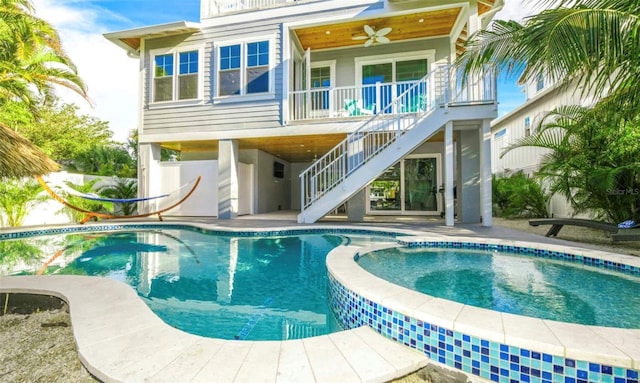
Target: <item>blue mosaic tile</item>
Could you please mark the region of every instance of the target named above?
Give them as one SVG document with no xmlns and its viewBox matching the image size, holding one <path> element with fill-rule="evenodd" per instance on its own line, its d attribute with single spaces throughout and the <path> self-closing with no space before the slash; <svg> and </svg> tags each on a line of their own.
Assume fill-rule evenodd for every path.
<svg viewBox="0 0 640 383">
<path fill-rule="evenodd" d="M 462 371 L 494 382 L 557 383 L 638 383 L 639 371 L 617 366 L 604 365 L 585 360 L 577 360 L 558 355 L 552 355 L 535 350 L 525 349 L 502 343 L 493 342 L 449 329 L 422 322 L 364 298 L 342 285 L 329 273 L 329 291 L 330 305 L 340 324 L 347 329 L 368 325 L 382 335 L 420 351 L 430 359 Z M 402 321 L 406 328 L 399 325 Z M 363 311 L 370 315 L 362 315 Z"/>
</svg>

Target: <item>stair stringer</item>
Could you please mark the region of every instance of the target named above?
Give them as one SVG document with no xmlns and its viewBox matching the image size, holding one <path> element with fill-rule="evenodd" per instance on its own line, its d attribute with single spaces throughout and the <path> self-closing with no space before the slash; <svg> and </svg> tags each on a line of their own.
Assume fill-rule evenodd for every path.
<svg viewBox="0 0 640 383">
<path fill-rule="evenodd" d="M 373 181 L 385 170 L 413 151 L 425 141 L 431 137 L 449 121 L 448 108 L 436 108 L 413 127 L 405 132 L 390 145 L 350 174 L 339 184 L 299 214 L 297 218 L 298 223 L 314 223 L 328 213 L 342 204 Z"/>
</svg>

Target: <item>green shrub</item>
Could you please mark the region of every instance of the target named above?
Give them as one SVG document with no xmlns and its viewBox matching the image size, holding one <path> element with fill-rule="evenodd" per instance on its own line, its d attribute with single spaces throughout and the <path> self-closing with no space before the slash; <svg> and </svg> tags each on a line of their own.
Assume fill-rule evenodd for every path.
<svg viewBox="0 0 640 383">
<path fill-rule="evenodd" d="M 492 184 L 493 214 L 498 217 L 509 218 L 545 218 L 549 216 L 548 211 L 548 204 L 550 197 L 544 190 L 537 180 L 520 171 L 501 178 L 493 176 Z"/>
</svg>

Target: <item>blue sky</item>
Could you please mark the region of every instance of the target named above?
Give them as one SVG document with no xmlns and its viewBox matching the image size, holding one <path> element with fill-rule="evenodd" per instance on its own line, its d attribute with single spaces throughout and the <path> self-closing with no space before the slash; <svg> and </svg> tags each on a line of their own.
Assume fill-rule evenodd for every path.
<svg viewBox="0 0 640 383">
<path fill-rule="evenodd" d="M 165 0 L 161 1 L 141 0 L 33 0 L 38 15 L 53 24 L 60 32 L 65 48 L 78 67 L 81 77 L 87 82 L 93 107 L 73 94 L 63 90 L 59 92 L 64 101 L 77 104 L 82 112 L 107 121 L 114 132 L 114 139 L 121 142 L 125 141 L 130 131 L 137 128 L 138 120 L 138 96 L 137 61 L 127 57 L 124 51 L 105 39 L 103 33 L 183 20 L 199 22 L 200 0 Z M 516 78 L 499 79 L 499 117 L 524 102 L 524 95 L 515 83 Z M 507 19 L 520 19 L 530 13 L 522 0 L 506 0 L 505 8 L 496 17 Z"/>
</svg>

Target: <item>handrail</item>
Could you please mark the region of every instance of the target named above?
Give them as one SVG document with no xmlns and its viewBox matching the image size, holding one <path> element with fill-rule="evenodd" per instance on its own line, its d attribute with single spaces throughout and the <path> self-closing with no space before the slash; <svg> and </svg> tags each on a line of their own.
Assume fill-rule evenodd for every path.
<svg viewBox="0 0 640 383">
<path fill-rule="evenodd" d="M 409 129 L 417 123 L 421 117 L 435 108 L 435 104 L 432 100 L 431 90 L 429 84 L 442 69 L 438 68 L 428 74 L 408 88 L 380 110 L 356 130 L 348 134 L 347 138 L 337 145 L 308 168 L 300 174 L 301 184 L 301 207 L 302 211 L 345 179 L 351 173 L 362 166 L 382 150 L 390 145 L 405 131 Z M 414 113 L 407 116 L 399 115 L 392 113 L 406 106 L 401 101 L 415 101 L 420 97 L 410 97 L 420 92 L 423 105 L 416 107 Z"/>
<path fill-rule="evenodd" d="M 348 134 L 346 138 L 300 174 L 301 188 L 301 208 L 302 212 L 342 182 L 348 176 L 394 142 L 404 133 L 420 122 L 425 115 L 431 112 L 439 105 L 445 106 L 475 102 L 495 102 L 495 77 L 491 70 L 471 83 L 457 81 L 457 68 L 445 64 L 437 68 L 412 85 L 379 110 L 354 131 Z M 409 113 L 397 113 L 406 110 L 409 105 Z"/>
</svg>

